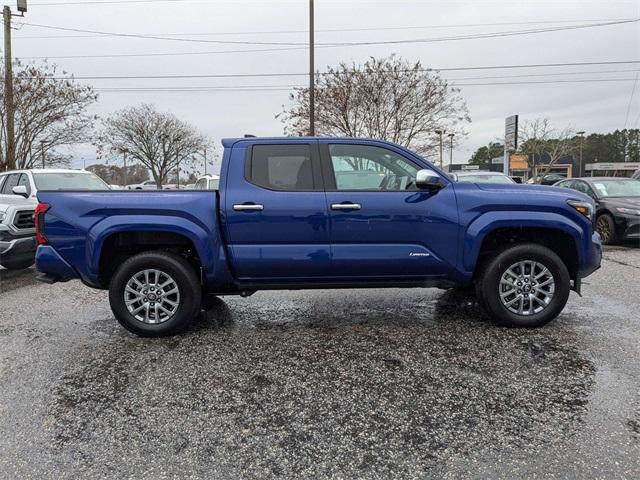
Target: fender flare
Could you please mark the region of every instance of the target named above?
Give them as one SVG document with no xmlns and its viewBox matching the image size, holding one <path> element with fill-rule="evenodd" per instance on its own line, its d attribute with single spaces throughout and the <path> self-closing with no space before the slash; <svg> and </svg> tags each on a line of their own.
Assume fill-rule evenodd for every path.
<svg viewBox="0 0 640 480">
<path fill-rule="evenodd" d="M 172 233 L 183 236 L 191 241 L 195 248 L 205 273 L 208 277 L 213 275 L 215 264 L 214 254 L 218 249 L 216 243 L 221 242 L 216 237 L 211 235 L 199 225 L 184 218 L 176 216 L 163 216 L 161 220 L 156 216 L 137 216 L 133 224 L 126 215 L 117 215 L 108 217 L 94 225 L 87 233 L 88 238 L 86 256 L 87 264 L 91 273 L 97 278 L 100 267 L 100 260 L 105 241 L 114 234 L 129 232 L 144 232 L 154 231 Z M 209 243 L 213 247 L 208 249 Z"/>
<path fill-rule="evenodd" d="M 563 215 L 551 212 L 535 212 L 535 218 L 531 218 L 531 212 L 509 211 L 493 211 L 482 214 L 470 223 L 464 235 L 463 258 L 463 268 L 468 271 L 474 271 L 482 244 L 487 235 L 500 228 L 541 228 L 557 230 L 569 235 L 575 240 L 579 265 L 583 262 L 584 250 L 583 246 L 585 242 L 583 229 L 570 219 Z"/>
</svg>

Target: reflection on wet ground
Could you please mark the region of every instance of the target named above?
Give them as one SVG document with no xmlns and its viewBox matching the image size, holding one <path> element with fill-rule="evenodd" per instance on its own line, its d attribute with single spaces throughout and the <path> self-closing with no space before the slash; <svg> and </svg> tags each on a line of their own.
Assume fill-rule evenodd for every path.
<svg viewBox="0 0 640 480">
<path fill-rule="evenodd" d="M 136 338 L 118 327 L 109 310 L 106 293 L 89 290 L 77 282 L 49 286 L 36 283 L 28 274 L 17 275 L 2 283 L 0 330 L 0 478 L 257 478 L 611 478 L 640 477 L 640 344 L 637 286 L 640 250 L 607 249 L 603 268 L 585 283 L 583 299 L 573 295 L 561 318 L 539 330 L 504 329 L 481 315 L 474 298 L 459 292 L 419 289 L 283 292 L 260 292 L 248 299 L 230 297 L 216 300 L 191 331 L 180 337 L 153 340 Z"/>
<path fill-rule="evenodd" d="M 350 297 L 341 292 L 310 292 L 281 295 L 258 294 L 248 301 L 239 299 L 219 300 L 188 335 L 157 341 L 136 339 L 118 331 L 111 342 L 82 353 L 84 361 L 60 380 L 51 406 L 56 449 L 89 456 L 96 437 L 113 458 L 129 458 L 132 445 L 152 461 L 174 464 L 176 469 L 215 466 L 231 476 L 250 470 L 274 476 L 328 475 L 332 474 L 398 476 L 437 471 L 448 457 L 474 451 L 519 450 L 565 439 L 579 425 L 593 381 L 594 365 L 582 356 L 570 332 L 551 328 L 533 331 L 500 328 L 481 318 L 473 298 L 453 292 L 389 291 L 369 290 Z"/>
</svg>

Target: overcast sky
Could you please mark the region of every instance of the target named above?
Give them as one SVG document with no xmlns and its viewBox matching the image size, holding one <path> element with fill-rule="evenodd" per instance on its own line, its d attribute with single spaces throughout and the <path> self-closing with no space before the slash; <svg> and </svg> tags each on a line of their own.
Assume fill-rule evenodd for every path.
<svg viewBox="0 0 640 480">
<path fill-rule="evenodd" d="M 221 42 L 267 42 L 306 43 L 308 23 L 308 1 L 130 0 L 30 0 L 25 22 L 66 28 L 147 35 L 173 35 L 178 38 L 220 43 L 193 42 L 99 36 L 25 25 L 14 31 L 13 52 L 15 57 L 52 57 L 51 61 L 77 76 L 196 75 L 287 73 L 302 73 L 308 70 L 308 53 L 304 46 L 284 51 L 138 57 L 92 58 L 57 58 L 66 55 L 150 54 L 272 49 L 279 46 L 234 44 Z M 472 118 L 468 139 L 454 151 L 454 162 L 465 162 L 475 149 L 503 135 L 505 117 L 517 113 L 523 118 L 549 117 L 558 127 L 569 125 L 587 132 L 608 132 L 625 126 L 638 128 L 640 121 L 640 80 L 632 101 L 631 97 L 640 64 L 624 64 L 441 72 L 444 77 L 464 83 L 563 81 L 558 83 L 525 83 L 502 85 L 470 85 L 461 87 Z M 536 29 L 640 18 L 640 0 L 565 1 L 519 0 L 498 1 L 356 0 L 316 0 L 317 43 L 429 39 L 462 35 Z M 149 102 L 190 122 L 219 143 L 220 138 L 245 134 L 282 135 L 282 125 L 274 117 L 288 101 L 287 86 L 305 83 L 305 77 L 287 76 L 279 77 L 152 79 L 85 79 L 101 92 L 96 111 L 101 115 L 141 102 Z M 371 56 L 384 56 L 394 53 L 432 68 L 640 60 L 640 22 L 624 24 L 484 39 L 323 48 L 317 48 L 316 66 L 319 71 L 342 60 L 360 62 Z M 233 87 L 278 86 L 270 91 L 188 91 L 194 87 Z M 82 165 L 82 155 L 92 164 L 96 153 L 86 147 L 75 149 L 76 166 Z M 187 91 L 109 91 L 103 89 L 148 88 L 176 87 Z M 623 81 L 566 83 L 566 80 L 627 79 Z"/>
</svg>

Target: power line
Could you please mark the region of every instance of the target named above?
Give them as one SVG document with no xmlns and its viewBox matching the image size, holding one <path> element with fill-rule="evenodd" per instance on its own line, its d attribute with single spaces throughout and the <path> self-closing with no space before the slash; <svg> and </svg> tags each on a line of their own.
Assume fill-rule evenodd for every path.
<svg viewBox="0 0 640 480">
<path fill-rule="evenodd" d="M 199 74 L 157 75 L 120 75 L 98 76 L 62 76 L 48 77 L 52 79 L 85 80 L 109 80 L 132 79 L 163 79 L 206 78 L 241 78 L 280 77 L 307 76 L 309 73 L 285 73 L 267 72 L 262 73 L 222 74 Z M 582 62 L 575 62 L 540 64 L 506 65 L 462 67 L 432 68 L 388 71 L 383 71 L 380 73 L 427 72 L 461 71 L 480 70 L 507 69 L 573 66 L 604 65 L 629 64 L 639 64 L 640 60 L 628 60 L 626 61 Z M 317 75 L 365 74 L 368 72 L 348 71 L 346 72 L 318 72 Z"/>
<path fill-rule="evenodd" d="M 449 41 L 470 40 L 515 36 L 590 28 L 634 23 L 639 22 L 640 18 L 625 20 L 557 27 L 552 27 L 524 30 L 516 30 L 501 32 L 484 33 L 442 37 L 380 41 L 319 43 L 316 45 L 324 47 L 361 46 L 378 45 L 386 45 L 426 43 Z M 41 28 L 118 37 L 198 43 L 251 45 L 286 46 L 305 46 L 309 44 L 300 42 L 274 42 L 200 39 L 164 36 L 147 35 L 127 33 L 109 32 L 47 25 L 24 22 L 19 24 Z"/>
<path fill-rule="evenodd" d="M 630 18 L 612 18 L 610 19 L 598 19 L 533 21 L 478 23 L 454 24 L 438 24 L 415 26 L 379 27 L 323 29 L 316 30 L 316 33 L 336 33 L 376 31 L 411 30 L 424 29 L 453 28 L 464 28 L 490 26 L 501 26 L 524 25 L 581 23 L 591 23 L 612 22 L 630 20 Z M 307 34 L 308 30 L 273 30 L 271 31 L 247 31 L 225 32 L 193 32 L 171 33 L 152 33 L 144 35 L 169 37 L 176 36 L 219 36 L 242 35 L 268 35 L 291 34 Z M 82 38 L 102 38 L 106 35 L 62 35 L 32 36 L 26 35 L 24 36 L 15 36 L 15 38 L 26 39 Z"/>
<path fill-rule="evenodd" d="M 302 88 L 305 86 L 299 85 L 300 86 L 293 85 L 289 88 L 275 86 L 271 87 L 267 86 L 249 86 L 211 87 L 144 87 L 96 88 L 96 91 L 103 92 L 217 92 L 233 92 L 256 91 L 264 92 L 267 91 L 290 91 L 291 88 Z M 544 84 L 569 83 L 587 83 L 610 82 L 632 81 L 636 78 L 621 78 L 619 79 L 584 79 L 562 80 L 525 81 L 509 82 L 489 82 L 463 83 L 455 84 L 455 86 L 488 86 L 511 85 Z"/>
<path fill-rule="evenodd" d="M 194 86 L 158 87 L 104 87 L 110 89 L 114 89 L 137 90 L 144 91 L 170 89 L 191 90 L 214 89 L 224 89 L 263 88 L 267 89 L 276 88 L 301 88 L 307 86 L 302 84 L 253 84 L 251 85 L 216 85 Z M 575 72 L 563 72 L 535 74 L 526 74 L 512 75 L 448 78 L 444 79 L 450 82 L 466 81 L 471 80 L 489 80 L 518 78 L 535 77 L 558 76 L 592 74 L 621 73 L 635 73 L 640 71 L 636 69 L 626 70 L 608 70 Z"/>
<path fill-rule="evenodd" d="M 636 73 L 635 80 L 632 89 L 629 101 L 627 108 L 624 125 L 624 128 L 628 127 L 627 126 L 631 109 L 632 103 L 637 85 L 638 81 L 638 73 Z"/>
</svg>

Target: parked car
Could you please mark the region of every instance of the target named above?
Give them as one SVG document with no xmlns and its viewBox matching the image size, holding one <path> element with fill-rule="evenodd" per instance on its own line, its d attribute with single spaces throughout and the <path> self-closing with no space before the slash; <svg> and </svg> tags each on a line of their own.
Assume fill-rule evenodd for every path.
<svg viewBox="0 0 640 480">
<path fill-rule="evenodd" d="M 217 175 L 204 175 L 206 176 L 199 177 L 194 186 L 194 190 L 218 190 L 219 186 L 220 177 Z"/>
<path fill-rule="evenodd" d="M 458 182 L 485 183 L 492 183 L 513 184 L 517 183 L 512 178 L 499 172 L 481 171 L 470 171 L 464 172 L 457 172 L 453 174 L 454 180 Z"/>
<path fill-rule="evenodd" d="M 528 184 L 551 185 L 553 185 L 558 182 L 566 178 L 566 175 L 553 173 L 531 178 L 527 182 Z"/>
<path fill-rule="evenodd" d="M 596 202 L 596 229 L 605 244 L 614 244 L 624 240 L 640 240 L 640 181 L 628 178 L 618 177 L 587 177 L 562 180 L 555 186 L 573 189 L 589 196 Z"/>
<path fill-rule="evenodd" d="M 17 170 L 0 173 L 0 264 L 8 269 L 20 269 L 30 267 L 34 262 L 36 247 L 34 223 L 34 211 L 37 204 L 36 195 L 39 189 L 46 190 L 72 189 L 77 190 L 107 190 L 109 186 L 92 173 L 84 171 L 59 169 L 32 169 L 30 170 Z"/>
<path fill-rule="evenodd" d="M 481 305 L 496 321 L 509 326 L 536 327 L 553 320 L 564 308 L 571 289 L 580 291 L 581 280 L 601 266 L 600 237 L 592 231 L 594 201 L 580 192 L 537 186 L 457 183 L 420 156 L 398 145 L 374 139 L 292 138 L 242 138 L 225 140 L 220 189 L 216 191 L 162 191 L 137 194 L 118 192 L 40 192 L 35 216 L 39 239 L 37 266 L 40 281 L 51 283 L 78 278 L 93 288 L 108 289 L 111 308 L 119 323 L 139 336 L 171 335 L 186 329 L 200 311 L 203 295 L 252 295 L 256 290 L 277 289 L 383 287 L 475 287 Z M 339 186 L 340 173 L 372 170 L 380 174 L 367 185 Z"/>
<path fill-rule="evenodd" d="M 34 216 L 35 204 L 15 205 L 4 203 L 0 199 L 0 265 L 9 270 L 16 270 L 30 267 L 34 263 L 37 244 L 35 235 L 34 222 Z M 2 181 L 0 178 L 0 186 Z"/>
<path fill-rule="evenodd" d="M 155 181 L 156 180 L 149 180 L 138 184 L 132 184 L 127 186 L 126 188 L 130 190 L 157 190 L 157 185 Z"/>
</svg>

